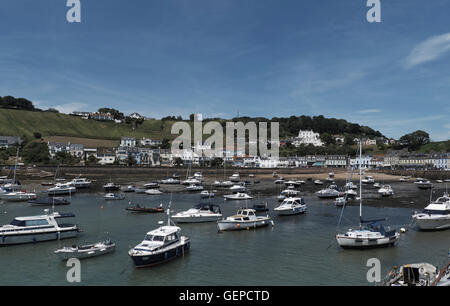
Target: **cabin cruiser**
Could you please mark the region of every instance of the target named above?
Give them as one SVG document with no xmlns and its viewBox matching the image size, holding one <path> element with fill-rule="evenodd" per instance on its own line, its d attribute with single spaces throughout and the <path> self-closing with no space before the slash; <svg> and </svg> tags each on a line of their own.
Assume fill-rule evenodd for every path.
<svg viewBox="0 0 450 306">
<path fill-rule="evenodd" d="M 76 188 L 69 183 L 58 183 L 53 187 L 46 190 L 48 191 L 46 191 L 49 196 L 60 195 L 64 195 L 68 194 L 70 195 L 76 192 Z"/>
<path fill-rule="evenodd" d="M 164 193 L 157 189 L 148 189 L 144 191 L 145 194 L 150 195 L 158 195 Z"/>
<path fill-rule="evenodd" d="M 228 179 L 232 182 L 238 182 L 240 181 L 240 177 L 239 173 L 235 173 Z"/>
<path fill-rule="evenodd" d="M 146 189 L 157 188 L 159 188 L 159 184 L 156 182 L 152 182 L 144 184 L 144 186 L 142 186 Z"/>
<path fill-rule="evenodd" d="M 229 188 L 231 192 L 247 192 L 247 188 L 245 186 L 239 185 L 233 185 L 233 186 Z"/>
<path fill-rule="evenodd" d="M 418 263 L 403 265 L 399 269 L 396 267 L 390 271 L 388 275 L 381 285 L 386 286 L 450 286 L 450 262 L 440 270 L 435 266 L 428 263 Z"/>
<path fill-rule="evenodd" d="M 412 217 L 413 219 L 421 230 L 440 230 L 450 228 L 450 197 L 448 193 L 444 193 L 444 195 L 428 205 L 422 212 L 418 213 L 414 213 Z"/>
<path fill-rule="evenodd" d="M 147 233 L 143 241 L 128 252 L 134 263 L 137 268 L 148 267 L 168 261 L 184 255 L 190 248 L 190 240 L 188 237 L 180 235 L 181 231 L 180 227 L 175 226 L 171 224 L 170 215 L 170 208 L 167 212 L 168 216 L 168 222 L 166 226 L 162 226 L 154 230 Z M 162 220 L 158 223 L 162 225 Z"/>
<path fill-rule="evenodd" d="M 116 184 L 115 184 L 112 182 L 108 183 L 103 186 L 103 188 L 106 192 L 111 191 L 115 191 L 120 189 L 120 185 Z"/>
<path fill-rule="evenodd" d="M 433 185 L 429 180 L 425 180 L 421 179 L 422 180 L 416 180 L 418 181 L 414 182 L 419 189 L 430 189 L 434 186 Z"/>
<path fill-rule="evenodd" d="M 228 200 L 245 200 L 254 198 L 245 193 L 237 192 L 239 193 L 236 193 L 228 195 L 224 195 L 224 198 Z"/>
<path fill-rule="evenodd" d="M 201 198 L 211 198 L 215 197 L 215 193 L 213 191 L 203 190 L 202 192 L 201 190 L 200 196 L 201 194 Z"/>
<path fill-rule="evenodd" d="M 78 189 L 83 188 L 89 188 L 91 184 L 91 181 L 89 179 L 83 178 L 76 178 L 71 181 L 70 182 L 71 185 Z"/>
<path fill-rule="evenodd" d="M 31 243 L 76 237 L 79 230 L 77 225 L 57 222 L 60 219 L 76 217 L 74 214 L 62 214 L 55 212 L 49 213 L 49 210 L 45 210 L 46 214 L 42 215 L 21 217 L 17 217 L 8 225 L 4 225 L 0 227 L 0 245 L 7 245 L 27 243 Z"/>
<path fill-rule="evenodd" d="M 296 196 L 300 194 L 300 191 L 290 189 L 286 189 L 281 192 L 281 195 L 283 195 L 287 197 L 292 197 Z"/>
<path fill-rule="evenodd" d="M 364 184 L 374 184 L 375 182 L 373 177 L 371 176 L 365 176 L 365 178 L 360 181 Z"/>
<path fill-rule="evenodd" d="M 55 251 L 54 250 L 54 254 L 58 255 L 60 259 L 65 260 L 72 258 L 82 259 L 87 258 L 103 255 L 113 252 L 115 249 L 115 244 L 111 240 L 107 240 L 91 244 L 78 246 L 74 245 L 70 247 L 64 247 Z"/>
<path fill-rule="evenodd" d="M 188 191 L 202 191 L 204 189 L 203 186 L 199 185 L 192 184 L 186 187 L 187 192 Z"/>
<path fill-rule="evenodd" d="M 383 196 L 390 196 L 394 194 L 394 192 L 390 185 L 382 185 L 378 191 L 378 193 L 382 195 Z"/>
<path fill-rule="evenodd" d="M 274 208 L 274 211 L 279 214 L 277 215 L 283 216 L 300 214 L 306 212 L 307 207 L 303 198 L 292 197 L 284 200 L 283 201 L 278 207 Z"/>
<path fill-rule="evenodd" d="M 180 184 L 180 180 L 179 179 L 169 178 L 167 179 L 165 179 L 161 181 L 161 184 Z"/>
<path fill-rule="evenodd" d="M 339 191 L 337 186 L 335 185 L 331 185 L 326 188 L 318 191 L 317 190 L 316 195 L 320 198 L 335 198 L 343 195 L 343 193 Z"/>
<path fill-rule="evenodd" d="M 235 215 L 226 218 L 218 221 L 218 231 L 242 230 L 267 226 L 271 223 L 273 227 L 273 221 L 269 215 L 265 216 L 257 216 L 254 209 L 239 209 Z"/>
<path fill-rule="evenodd" d="M 110 193 L 106 194 L 103 198 L 106 200 L 122 200 L 126 198 L 123 195 L 115 193 Z"/>
<path fill-rule="evenodd" d="M 180 212 L 172 216 L 172 219 L 177 223 L 192 223 L 211 222 L 215 222 L 222 218 L 222 214 L 220 208 L 220 206 L 212 204 L 206 203 L 202 203 L 204 204 L 199 204 L 185 211 Z"/>
<path fill-rule="evenodd" d="M 17 192 L 0 193 L 0 200 L 12 202 L 19 202 L 33 200 L 37 199 L 37 194 L 35 193 L 31 193 L 24 191 L 15 191 Z"/>
</svg>

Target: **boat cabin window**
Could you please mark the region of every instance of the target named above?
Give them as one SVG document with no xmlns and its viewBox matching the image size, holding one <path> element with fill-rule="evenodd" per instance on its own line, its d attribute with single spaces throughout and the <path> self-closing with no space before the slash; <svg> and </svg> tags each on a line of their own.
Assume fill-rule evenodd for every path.
<svg viewBox="0 0 450 306">
<path fill-rule="evenodd" d="M 25 221 L 22 221 L 15 219 L 11 221 L 10 225 L 17 226 L 25 226 Z"/>
<path fill-rule="evenodd" d="M 178 238 L 176 233 L 172 234 L 167 236 L 167 241 L 169 242 L 177 240 Z"/>
<path fill-rule="evenodd" d="M 48 225 L 48 221 L 44 219 L 39 219 L 41 220 L 29 220 L 25 221 L 25 225 L 28 226 L 39 226 Z"/>
<path fill-rule="evenodd" d="M 423 213 L 427 214 L 431 214 L 448 215 L 449 213 L 449 211 L 443 210 L 435 210 L 425 209 L 424 208 Z"/>
<path fill-rule="evenodd" d="M 144 240 L 151 241 L 162 241 L 160 242 L 164 241 L 165 236 L 153 235 L 147 235 Z"/>
</svg>

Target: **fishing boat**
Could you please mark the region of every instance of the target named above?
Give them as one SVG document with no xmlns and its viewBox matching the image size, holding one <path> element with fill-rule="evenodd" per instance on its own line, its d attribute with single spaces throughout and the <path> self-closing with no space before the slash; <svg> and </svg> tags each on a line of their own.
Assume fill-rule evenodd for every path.
<svg viewBox="0 0 450 306">
<path fill-rule="evenodd" d="M 71 185 L 78 189 L 85 188 L 89 188 L 91 184 L 91 182 L 90 180 L 86 178 L 82 178 L 78 177 L 79 178 L 76 178 L 71 181 L 70 180 Z"/>
<path fill-rule="evenodd" d="M 53 251 L 57 256 L 63 260 L 67 260 L 71 258 L 83 259 L 93 257 L 104 255 L 115 251 L 115 244 L 110 240 L 106 240 L 92 244 L 78 246 L 74 245 L 70 247 L 64 247 L 60 249 Z"/>
<path fill-rule="evenodd" d="M 172 219 L 177 223 L 196 223 L 211 222 L 215 222 L 222 218 L 222 214 L 220 206 L 212 204 L 206 203 L 197 204 L 197 205 L 185 211 L 182 211 L 172 216 Z"/>
<path fill-rule="evenodd" d="M 394 230 L 386 230 L 381 222 L 385 221 L 386 219 L 382 219 L 364 220 L 362 216 L 362 172 L 361 165 L 359 165 L 360 189 L 360 193 L 359 198 L 360 202 L 359 227 L 357 230 L 350 230 L 344 234 L 337 234 L 336 237 L 338 244 L 343 248 L 354 248 L 359 249 L 392 246 L 399 240 L 400 234 Z M 360 161 L 362 158 L 362 143 L 360 140 Z"/>
<path fill-rule="evenodd" d="M 108 192 L 111 191 L 116 191 L 120 189 L 120 185 L 116 184 L 112 183 L 114 182 L 110 182 L 106 184 L 103 187 L 104 191 Z"/>
<path fill-rule="evenodd" d="M 136 206 L 130 206 L 125 209 L 128 211 L 130 211 L 142 213 L 160 213 L 164 212 L 164 209 L 161 203 L 159 207 L 143 207 L 138 204 L 134 205 Z"/>
<path fill-rule="evenodd" d="M 450 197 L 448 193 L 444 193 L 444 195 L 438 198 L 427 206 L 425 208 L 422 212 L 415 212 L 412 217 L 415 222 L 421 230 L 441 230 L 450 228 Z"/>
<path fill-rule="evenodd" d="M 230 216 L 225 219 L 220 220 L 217 222 L 219 231 L 245 230 L 252 228 L 256 228 L 268 226 L 270 224 L 274 225 L 273 221 L 269 215 L 265 216 L 257 216 L 254 209 L 239 209 L 235 215 Z"/>
<path fill-rule="evenodd" d="M 394 192 L 390 185 L 382 185 L 378 191 L 378 193 L 385 197 L 390 196 L 394 194 Z"/>
<path fill-rule="evenodd" d="M 102 197 L 106 200 L 123 200 L 125 199 L 124 195 L 115 193 L 109 193 L 103 196 L 105 197 Z"/>
<path fill-rule="evenodd" d="M 307 206 L 303 198 L 296 197 L 292 197 L 284 200 L 283 201 L 279 206 L 274 208 L 274 211 L 280 216 L 287 216 L 301 214 L 306 212 Z"/>
<path fill-rule="evenodd" d="M 157 189 L 147 189 L 146 191 L 145 189 L 145 194 L 150 195 L 158 195 L 164 193 Z"/>
<path fill-rule="evenodd" d="M 162 226 L 154 230 L 147 233 L 143 241 L 130 250 L 128 253 L 137 268 L 147 267 L 156 265 L 184 255 L 190 248 L 190 239 L 185 236 L 181 236 L 181 228 L 171 224 L 170 215 L 170 207 L 167 211 L 168 221 L 166 226 Z M 158 223 L 162 225 L 162 220 Z"/>
<path fill-rule="evenodd" d="M 50 213 L 48 209 L 45 210 L 46 215 L 41 215 L 21 217 L 15 217 L 9 225 L 4 225 L 0 227 L 0 245 L 8 245 L 17 244 L 32 243 L 76 237 L 79 231 L 77 225 L 65 223 L 65 218 L 72 218 L 76 216 L 70 213 L 62 214 L 55 212 Z M 58 222 L 61 218 L 62 222 Z"/>
<path fill-rule="evenodd" d="M 224 198 L 227 200 L 245 200 L 254 198 L 250 196 L 246 193 L 243 193 L 240 192 L 236 193 L 228 195 L 224 195 Z"/>
<path fill-rule="evenodd" d="M 46 198 L 42 198 L 28 201 L 28 203 L 32 204 L 33 205 L 46 205 L 50 206 L 55 205 L 69 205 L 70 203 L 71 202 L 63 198 L 57 197 L 48 197 Z"/>
</svg>

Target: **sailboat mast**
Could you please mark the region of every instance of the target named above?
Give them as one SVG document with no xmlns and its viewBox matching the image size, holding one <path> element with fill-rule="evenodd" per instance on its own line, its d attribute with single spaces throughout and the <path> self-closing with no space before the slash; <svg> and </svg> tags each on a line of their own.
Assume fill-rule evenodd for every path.
<svg viewBox="0 0 450 306">
<path fill-rule="evenodd" d="M 14 170 L 13 180 L 13 184 L 16 184 L 16 173 L 18 162 L 18 158 L 20 146 L 18 146 L 16 156 L 16 158 Z"/>
<path fill-rule="evenodd" d="M 361 168 L 362 160 L 362 141 L 360 138 L 360 151 L 359 168 L 359 175 L 360 199 L 360 230 L 362 226 L 362 166 Z"/>
</svg>

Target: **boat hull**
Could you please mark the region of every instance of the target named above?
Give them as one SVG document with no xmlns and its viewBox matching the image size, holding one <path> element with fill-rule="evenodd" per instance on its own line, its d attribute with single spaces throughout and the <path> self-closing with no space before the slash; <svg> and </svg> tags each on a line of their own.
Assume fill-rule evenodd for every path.
<svg viewBox="0 0 450 306">
<path fill-rule="evenodd" d="M 266 227 L 267 226 L 272 223 L 271 219 L 263 219 L 265 220 L 249 221 L 240 221 L 238 222 L 234 221 L 230 221 L 224 220 L 218 221 L 218 230 L 221 231 L 229 231 L 248 230 L 254 228 Z"/>
<path fill-rule="evenodd" d="M 137 269 L 138 268 L 142 268 L 154 266 L 169 261 L 178 257 L 182 256 L 189 251 L 190 247 L 190 240 L 186 239 L 175 247 L 170 249 L 159 252 L 153 254 L 149 254 L 135 255 L 137 254 L 130 255 Z"/>
<path fill-rule="evenodd" d="M 52 231 L 41 233 L 32 233 L 18 234 L 4 235 L 0 236 L 0 245 L 10 245 L 32 243 L 50 241 L 54 240 L 58 240 L 77 237 L 78 233 L 78 228 L 71 228 L 66 230 L 56 231 Z"/>
<path fill-rule="evenodd" d="M 398 240 L 399 236 L 386 237 L 382 238 L 371 239 L 365 238 L 357 239 L 349 237 L 342 235 L 337 235 L 336 238 L 338 243 L 342 248 L 347 249 L 364 249 L 377 248 L 393 246 Z"/>
<path fill-rule="evenodd" d="M 99 256 L 114 252 L 115 250 L 115 245 L 104 248 L 90 251 L 86 252 L 55 252 L 61 260 L 67 260 L 71 258 L 83 259 L 88 258 Z"/>
<path fill-rule="evenodd" d="M 414 218 L 415 221 L 420 230 L 425 230 L 429 231 L 436 230 L 440 230 L 449 229 L 450 227 L 450 216 L 445 216 L 447 217 L 436 218 L 430 219 L 432 218 Z"/>
<path fill-rule="evenodd" d="M 209 216 L 182 216 L 176 217 L 178 216 L 172 216 L 171 219 L 177 223 L 198 223 L 215 222 L 219 220 L 222 216 L 223 215 L 213 215 Z"/>
<path fill-rule="evenodd" d="M 275 212 L 280 216 L 290 216 L 295 215 L 302 214 L 306 212 L 306 207 L 295 207 L 297 208 L 284 209 L 280 210 L 274 209 Z"/>
</svg>

